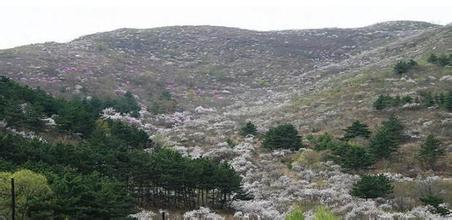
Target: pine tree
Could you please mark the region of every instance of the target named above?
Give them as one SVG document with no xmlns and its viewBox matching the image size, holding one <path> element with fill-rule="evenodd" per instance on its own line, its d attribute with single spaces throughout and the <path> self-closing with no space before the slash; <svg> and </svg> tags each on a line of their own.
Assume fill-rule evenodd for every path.
<svg viewBox="0 0 452 220">
<path fill-rule="evenodd" d="M 298 134 L 298 132 L 294 126 L 290 124 L 285 124 L 272 128 L 271 128 L 265 133 L 264 138 L 262 144 L 264 148 L 273 149 L 288 149 L 297 150 L 302 146 L 301 142 L 301 138 Z"/>
<path fill-rule="evenodd" d="M 418 156 L 422 163 L 423 163 L 430 168 L 434 168 L 438 159 L 443 156 L 445 155 L 445 149 L 441 146 L 441 142 L 432 135 L 428 135 L 425 141 L 422 145 Z"/>
<path fill-rule="evenodd" d="M 403 127 L 397 118 L 393 114 L 388 120 L 383 122 L 381 127 L 377 129 L 376 133 L 370 140 L 369 148 L 371 152 L 376 159 L 386 158 L 390 156 L 392 152 L 396 151 L 398 150 L 401 139 Z"/>
<path fill-rule="evenodd" d="M 450 112 L 452 112 L 452 91 L 449 91 L 446 97 L 445 98 L 444 105 L 446 110 Z"/>
<path fill-rule="evenodd" d="M 393 188 L 391 180 L 385 176 L 380 174 L 375 176 L 370 175 L 366 175 L 362 176 L 360 180 L 354 184 L 351 193 L 352 196 L 354 196 L 367 199 L 370 198 L 374 198 L 383 197 L 387 195 L 388 194 L 392 193 Z"/>
<path fill-rule="evenodd" d="M 241 127 L 240 132 L 241 135 L 244 136 L 251 135 L 255 135 L 257 134 L 257 130 L 255 125 L 250 121 L 248 121 L 245 125 Z"/>
<path fill-rule="evenodd" d="M 427 60 L 429 63 L 433 63 L 436 64 L 438 60 L 438 56 L 432 53 L 428 58 Z"/>
<path fill-rule="evenodd" d="M 377 99 L 373 104 L 373 107 L 377 110 L 381 110 L 385 108 L 386 108 L 385 97 L 386 96 L 380 95 Z"/>
<path fill-rule="evenodd" d="M 352 123 L 353 124 L 345 129 L 344 128 L 345 133 L 343 139 L 345 140 L 349 140 L 354 138 L 357 137 L 369 138 L 371 133 L 369 130 L 367 125 L 357 120 Z"/>
</svg>

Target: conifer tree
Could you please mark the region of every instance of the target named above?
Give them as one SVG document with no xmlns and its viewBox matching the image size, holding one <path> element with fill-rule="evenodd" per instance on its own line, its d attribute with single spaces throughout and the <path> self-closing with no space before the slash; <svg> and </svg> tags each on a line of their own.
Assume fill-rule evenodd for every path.
<svg viewBox="0 0 452 220">
<path fill-rule="evenodd" d="M 438 159 L 443 156 L 445 155 L 445 149 L 441 146 L 441 142 L 432 135 L 428 135 L 425 141 L 422 145 L 418 156 L 422 163 L 430 168 L 434 169 Z"/>
<path fill-rule="evenodd" d="M 383 175 L 379 174 L 381 175 L 366 175 L 362 176 L 360 180 L 354 184 L 351 193 L 351 195 L 358 197 L 367 199 L 370 198 L 374 198 L 383 197 L 390 193 L 392 193 L 393 187 L 391 180 L 387 177 Z"/>
<path fill-rule="evenodd" d="M 245 125 L 241 127 L 240 132 L 241 135 L 244 136 L 251 135 L 255 135 L 257 134 L 257 130 L 255 125 L 250 121 L 248 121 Z"/>
<path fill-rule="evenodd" d="M 280 149 L 278 148 L 287 149 L 297 150 L 302 146 L 301 142 L 301 138 L 298 134 L 298 132 L 294 126 L 290 124 L 285 124 L 272 128 L 269 129 L 264 136 L 264 140 L 263 140 L 262 144 L 264 148 L 273 149 Z"/>
<path fill-rule="evenodd" d="M 390 156 L 392 152 L 396 151 L 399 147 L 401 140 L 402 133 L 403 127 L 398 119 L 393 115 L 387 120 L 383 122 L 381 127 L 377 129 L 377 130 L 370 140 L 369 148 L 371 152 L 376 159 L 386 158 Z"/>
<path fill-rule="evenodd" d="M 358 120 L 351 123 L 353 124 L 345 129 L 344 128 L 345 133 L 343 139 L 345 140 L 349 140 L 353 138 L 358 137 L 369 138 L 371 133 L 369 130 L 367 125 L 363 123 L 362 123 Z"/>
</svg>

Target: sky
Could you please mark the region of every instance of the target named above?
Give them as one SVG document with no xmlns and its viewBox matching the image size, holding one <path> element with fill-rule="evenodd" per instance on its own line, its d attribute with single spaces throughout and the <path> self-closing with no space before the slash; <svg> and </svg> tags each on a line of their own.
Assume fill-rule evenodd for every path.
<svg viewBox="0 0 452 220">
<path fill-rule="evenodd" d="M 66 42 L 83 35 L 123 28 L 147 28 L 176 25 L 212 25 L 225 26 L 264 31 L 269 30 L 298 29 L 336 27 L 344 28 L 365 26 L 379 22 L 395 20 L 412 20 L 425 21 L 440 24 L 447 24 L 452 23 L 452 0 L 303 0 L 0 0 L 0 49 L 9 48 L 26 44 L 47 42 L 49 41 Z"/>
</svg>

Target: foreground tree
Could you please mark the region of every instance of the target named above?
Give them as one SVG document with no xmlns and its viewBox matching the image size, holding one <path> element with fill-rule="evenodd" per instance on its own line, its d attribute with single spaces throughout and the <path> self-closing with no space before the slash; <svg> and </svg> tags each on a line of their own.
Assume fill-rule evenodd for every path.
<svg viewBox="0 0 452 220">
<path fill-rule="evenodd" d="M 398 150 L 401 140 L 402 133 L 403 127 L 398 119 L 393 115 L 387 120 L 383 122 L 381 127 L 377 129 L 376 133 L 370 140 L 369 148 L 371 152 L 376 159 L 380 159 L 389 157 L 392 153 Z"/>
<path fill-rule="evenodd" d="M 269 128 L 271 129 L 265 133 L 263 142 L 262 144 L 264 148 L 271 149 L 287 149 L 298 150 L 302 146 L 301 142 L 301 138 L 298 134 L 298 132 L 295 127 L 291 124 L 284 124 L 273 128 Z"/>
<path fill-rule="evenodd" d="M 369 154 L 367 150 L 363 147 L 349 144 L 345 143 L 338 147 L 334 150 L 335 160 L 343 168 L 347 170 L 355 170 L 365 169 L 373 165 L 374 161 L 371 154 Z"/>
<path fill-rule="evenodd" d="M 375 176 L 369 175 L 362 176 L 360 180 L 354 184 L 351 193 L 351 195 L 358 197 L 367 199 L 370 198 L 374 198 L 383 197 L 390 193 L 392 193 L 393 188 L 392 181 L 384 175 L 380 174 Z"/>
<path fill-rule="evenodd" d="M 0 213 L 6 216 L 11 216 L 10 209 L 9 210 L 11 199 L 11 178 L 14 178 L 15 183 L 16 201 L 17 209 L 16 216 L 20 219 L 43 219 L 50 218 L 51 214 L 50 207 L 50 200 L 53 193 L 47 182 L 46 176 L 27 170 L 20 170 L 13 173 L 5 172 L 0 173 L 0 196 Z"/>
<path fill-rule="evenodd" d="M 420 160 L 423 164 L 429 168 L 430 168 L 434 169 L 438 159 L 441 157 L 445 155 L 445 149 L 441 146 L 441 142 L 432 135 L 428 135 L 425 141 L 422 145 L 418 155 Z"/>
</svg>

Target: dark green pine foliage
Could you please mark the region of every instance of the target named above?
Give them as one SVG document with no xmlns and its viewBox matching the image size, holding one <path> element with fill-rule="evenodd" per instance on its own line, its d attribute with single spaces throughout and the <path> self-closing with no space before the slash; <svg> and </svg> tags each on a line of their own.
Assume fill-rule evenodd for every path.
<svg viewBox="0 0 452 220">
<path fill-rule="evenodd" d="M 371 154 L 377 159 L 388 158 L 394 152 L 398 150 L 400 143 L 402 139 L 402 133 L 403 127 L 398 119 L 393 115 L 387 120 L 382 123 L 382 124 L 377 130 L 370 140 L 369 149 Z"/>
<path fill-rule="evenodd" d="M 361 122 L 357 120 L 352 123 L 353 124 L 345 129 L 344 128 L 345 133 L 343 139 L 345 140 L 349 140 L 354 138 L 357 137 L 369 138 L 371 133 L 368 128 L 368 127 L 365 123 L 361 123 Z"/>
<path fill-rule="evenodd" d="M 54 135 L 65 135 L 79 132 L 83 134 L 70 144 L 54 141 L 44 142 L 34 139 L 27 139 L 21 136 L 2 131 L 0 135 L 0 172 L 21 169 L 28 169 L 46 176 L 53 193 L 50 200 L 33 200 L 33 216 L 43 216 L 37 219 L 47 219 L 49 213 L 56 219 L 122 219 L 137 211 L 136 208 L 148 208 L 152 206 L 193 209 L 202 205 L 214 208 L 226 208 L 235 194 L 241 192 L 241 178 L 228 164 L 202 158 L 194 159 L 183 157 L 180 153 L 153 145 L 154 151 L 150 153 L 142 150 L 151 146 L 151 141 L 145 132 L 135 127 L 116 121 L 101 119 L 99 114 L 108 101 L 98 99 L 84 100 L 76 99 L 69 101 L 54 98 L 37 89 L 31 89 L 20 85 L 2 76 L 0 84 L 0 120 L 5 120 L 10 128 L 26 128 L 35 132 L 44 127 Z M 41 118 L 56 115 L 57 128 L 40 124 Z M 126 106 L 131 105 L 131 93 L 123 99 Z M 30 215 L 23 218 L 33 219 Z"/>
<path fill-rule="evenodd" d="M 384 197 L 389 194 L 392 193 L 393 188 L 392 181 L 384 175 L 380 174 L 381 175 L 365 175 L 360 178 L 360 180 L 354 184 L 350 195 L 354 196 L 367 199 L 372 198 Z"/>
<path fill-rule="evenodd" d="M 437 63 L 438 59 L 438 56 L 437 55 L 432 53 L 429 57 L 428 56 L 427 62 L 431 63 L 435 63 L 433 64 Z"/>
<path fill-rule="evenodd" d="M 436 213 L 442 215 L 440 216 L 445 216 L 451 213 L 451 210 L 450 210 L 440 205 L 444 203 L 444 201 L 441 197 L 431 194 L 429 194 L 419 199 L 425 205 L 431 206 L 430 210 L 432 213 Z"/>
<path fill-rule="evenodd" d="M 359 146 L 347 144 L 343 144 L 335 148 L 334 153 L 334 160 L 343 168 L 347 170 L 357 170 L 366 169 L 374 164 L 374 160 L 372 155 L 368 152 L 366 148 Z"/>
<path fill-rule="evenodd" d="M 401 61 L 397 62 L 397 63 L 394 67 L 394 71 L 395 73 L 400 75 L 401 74 L 406 73 L 413 69 L 416 65 L 417 67 L 417 62 L 411 59 L 407 61 Z"/>
<path fill-rule="evenodd" d="M 255 135 L 257 134 L 257 130 L 255 125 L 250 121 L 247 122 L 247 123 L 240 128 L 240 134 L 243 136 L 251 135 Z"/>
<path fill-rule="evenodd" d="M 449 91 L 447 94 L 446 98 L 445 99 L 444 107 L 447 111 L 452 112 L 452 91 Z"/>
<path fill-rule="evenodd" d="M 301 138 L 298 134 L 297 129 L 291 124 L 285 124 L 275 127 L 271 128 L 265 133 L 264 138 L 262 144 L 264 148 L 271 149 L 288 149 L 297 150 L 302 147 Z"/>
<path fill-rule="evenodd" d="M 441 142 L 432 135 L 428 135 L 424 143 L 423 143 L 419 152 L 419 158 L 423 164 L 429 168 L 430 168 L 434 169 L 437 162 L 439 158 L 445 155 L 445 149 L 441 146 Z"/>
<path fill-rule="evenodd" d="M 445 54 L 440 54 L 439 56 L 435 54 L 431 54 L 428 58 L 427 61 L 430 63 L 436 64 L 442 67 L 449 65 L 452 65 L 452 54 L 447 55 Z"/>
</svg>

